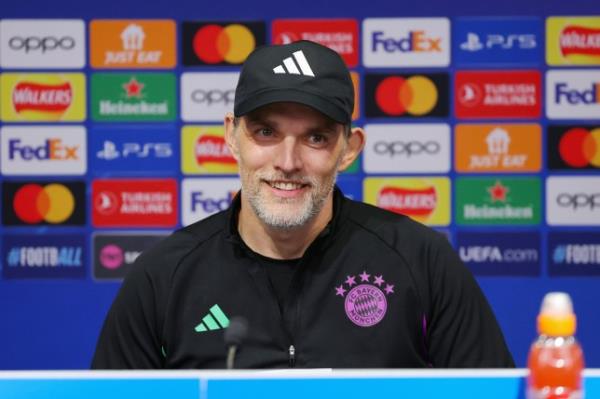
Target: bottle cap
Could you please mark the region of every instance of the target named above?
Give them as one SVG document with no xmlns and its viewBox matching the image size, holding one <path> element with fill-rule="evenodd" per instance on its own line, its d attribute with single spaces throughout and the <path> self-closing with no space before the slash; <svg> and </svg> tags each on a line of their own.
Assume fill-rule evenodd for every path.
<svg viewBox="0 0 600 399">
<path fill-rule="evenodd" d="M 538 328 L 538 333 L 553 336 L 570 336 L 574 334 L 576 329 L 576 318 L 573 309 L 572 301 L 570 297 L 567 293 L 559 292 L 552 292 L 545 295 L 541 306 L 540 313 L 537 320 Z"/>
</svg>

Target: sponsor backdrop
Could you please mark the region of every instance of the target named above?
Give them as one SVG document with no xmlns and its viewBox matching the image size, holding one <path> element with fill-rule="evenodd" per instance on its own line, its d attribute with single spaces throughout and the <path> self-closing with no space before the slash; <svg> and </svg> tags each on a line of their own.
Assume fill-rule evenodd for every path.
<svg viewBox="0 0 600 399">
<path fill-rule="evenodd" d="M 222 115 L 232 109 L 240 65 L 255 46 L 307 39 L 324 43 L 340 53 L 352 72 L 357 101 L 353 122 L 368 132 L 365 153 L 338 180 L 346 196 L 407 215 L 444 233 L 478 280 L 495 311 L 518 365 L 524 367 L 529 344 L 535 335 L 535 317 L 544 292 L 563 289 L 573 296 L 588 367 L 600 367 L 600 312 L 600 130 L 600 9 L 593 1 L 565 2 L 540 0 L 495 2 L 426 0 L 410 4 L 373 0 L 368 5 L 337 0 L 325 3 L 285 2 L 172 3 L 111 0 L 95 3 L 32 0 L 25 6 L 17 2 L 3 5 L 0 20 L 0 340 L 3 344 L 0 369 L 34 369 L 87 368 L 106 312 L 122 280 L 139 254 L 171 232 L 226 208 L 239 188 L 236 165 L 223 140 Z M 301 59 L 272 60 L 281 74 L 307 70 Z"/>
</svg>

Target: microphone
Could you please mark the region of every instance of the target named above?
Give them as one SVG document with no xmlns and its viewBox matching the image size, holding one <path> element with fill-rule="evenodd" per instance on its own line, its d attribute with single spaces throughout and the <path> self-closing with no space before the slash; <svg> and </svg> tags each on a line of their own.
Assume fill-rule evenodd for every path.
<svg viewBox="0 0 600 399">
<path fill-rule="evenodd" d="M 246 319 L 240 316 L 232 317 L 228 327 L 225 329 L 224 336 L 225 345 L 227 349 L 226 368 L 229 369 L 233 369 L 236 353 L 238 348 L 241 347 L 242 343 L 246 337 L 248 329 L 248 323 Z"/>
</svg>

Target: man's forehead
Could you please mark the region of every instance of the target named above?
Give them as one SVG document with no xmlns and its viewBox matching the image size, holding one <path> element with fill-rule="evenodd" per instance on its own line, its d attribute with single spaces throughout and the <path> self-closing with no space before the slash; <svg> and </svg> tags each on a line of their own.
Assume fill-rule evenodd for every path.
<svg viewBox="0 0 600 399">
<path fill-rule="evenodd" d="M 302 104 L 289 102 L 279 102 L 266 105 L 258 108 L 243 116 L 246 122 L 251 123 L 278 123 L 283 122 L 286 118 L 291 119 L 299 120 L 311 127 L 330 130 L 334 131 L 344 126 L 315 109 Z"/>
</svg>

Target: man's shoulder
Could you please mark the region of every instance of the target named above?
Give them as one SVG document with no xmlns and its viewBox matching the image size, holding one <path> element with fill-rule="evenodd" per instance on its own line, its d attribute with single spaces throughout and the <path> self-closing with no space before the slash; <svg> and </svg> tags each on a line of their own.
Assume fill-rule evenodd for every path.
<svg viewBox="0 0 600 399">
<path fill-rule="evenodd" d="M 346 201 L 347 210 L 346 212 L 348 220 L 353 223 L 359 228 L 363 229 L 389 245 L 400 250 L 410 248 L 416 249 L 416 247 L 423 245 L 429 245 L 445 241 L 443 234 L 404 215 L 395 213 L 378 207 L 361 202 L 350 200 Z"/>
<path fill-rule="evenodd" d="M 184 258 L 189 254 L 200 247 L 208 241 L 220 238 L 227 228 L 228 218 L 227 211 L 222 211 L 180 229 L 174 232 L 141 254 L 136 266 L 150 273 L 171 273 Z"/>
</svg>

